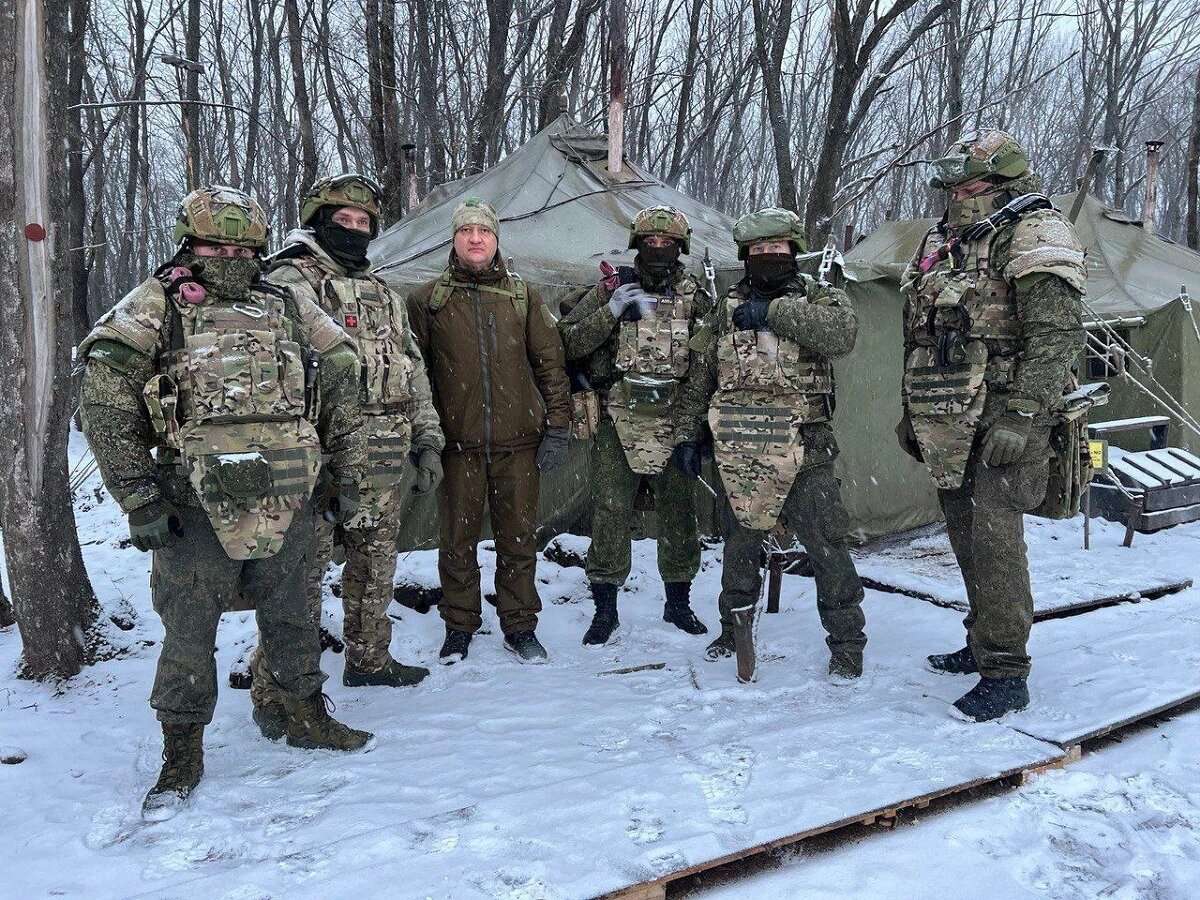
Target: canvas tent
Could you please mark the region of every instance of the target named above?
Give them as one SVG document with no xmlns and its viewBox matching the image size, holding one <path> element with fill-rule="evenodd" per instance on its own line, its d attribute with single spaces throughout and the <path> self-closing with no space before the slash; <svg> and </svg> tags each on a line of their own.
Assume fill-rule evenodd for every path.
<svg viewBox="0 0 1200 900">
<path fill-rule="evenodd" d="M 401 288 L 411 288 L 438 275 L 445 267 L 451 243 L 450 222 L 454 208 L 465 196 L 476 195 L 495 205 L 501 220 L 500 248 L 523 279 L 538 288 L 552 306 L 569 288 L 595 284 L 600 260 L 629 263 L 628 224 L 640 208 L 667 204 L 684 210 L 693 226 L 693 265 L 707 247 L 718 274 L 718 288 L 740 276 L 731 218 L 670 187 L 633 163 L 615 180 L 606 173 L 606 141 L 563 116 L 488 171 L 438 187 L 410 217 L 390 228 L 371 245 L 371 256 L 384 277 Z M 855 532 L 864 538 L 935 521 L 938 513 L 926 473 L 897 449 L 893 432 L 899 413 L 899 305 L 889 293 L 869 293 L 855 301 L 862 324 L 855 352 L 835 365 L 839 403 L 834 423 L 843 449 L 838 468 Z M 590 506 L 586 447 L 574 446 L 570 466 L 543 479 L 543 537 L 572 528 L 587 528 Z M 432 500 L 415 501 L 401 536 L 402 547 L 431 546 L 435 532 Z M 719 505 L 700 488 L 697 497 L 704 531 L 719 532 Z M 711 469 L 707 481 L 718 484 Z M 647 522 L 647 533 L 653 533 L 653 520 Z"/>
<path fill-rule="evenodd" d="M 1085 314 L 1085 321 L 1096 318 L 1114 325 L 1138 353 L 1153 360 L 1155 377 L 1194 416 L 1200 412 L 1200 314 L 1194 311 L 1185 291 L 1200 292 L 1200 254 L 1149 233 L 1122 212 L 1107 207 L 1090 195 L 1085 196 L 1075 225 L 1087 253 L 1088 283 L 1087 304 L 1095 315 Z M 924 219 L 888 223 L 863 240 L 848 256 L 847 268 L 857 283 L 852 286 L 852 295 L 860 305 L 890 301 L 896 310 L 895 325 L 899 328 L 899 275 L 934 220 Z M 1092 353 L 1081 360 L 1081 376 L 1085 381 L 1109 380 L 1112 400 L 1091 415 L 1094 423 L 1164 412 L 1132 382 L 1117 375 Z M 1200 440 L 1184 428 L 1171 429 L 1171 443 L 1195 450 Z M 1129 449 L 1140 449 L 1149 436 L 1134 432 L 1120 440 Z M 1077 196 L 1073 193 L 1054 197 L 1057 207 L 1068 212 Z"/>
</svg>

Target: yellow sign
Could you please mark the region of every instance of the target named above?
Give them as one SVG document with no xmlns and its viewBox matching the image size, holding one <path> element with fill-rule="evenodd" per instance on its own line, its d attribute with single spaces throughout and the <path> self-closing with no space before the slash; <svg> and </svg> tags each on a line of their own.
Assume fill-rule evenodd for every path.
<svg viewBox="0 0 1200 900">
<path fill-rule="evenodd" d="M 1102 470 L 1107 467 L 1108 449 L 1109 443 L 1105 440 L 1089 440 L 1088 444 L 1092 467 L 1096 470 Z"/>
</svg>

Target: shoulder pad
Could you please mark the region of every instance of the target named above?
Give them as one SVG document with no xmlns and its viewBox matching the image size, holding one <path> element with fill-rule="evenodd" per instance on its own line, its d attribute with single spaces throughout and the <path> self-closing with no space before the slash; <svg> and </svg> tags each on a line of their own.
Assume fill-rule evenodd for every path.
<svg viewBox="0 0 1200 900">
<path fill-rule="evenodd" d="M 88 348 L 86 359 L 99 362 L 123 374 L 127 374 L 133 370 L 142 362 L 149 363 L 149 357 L 140 351 L 125 343 L 106 338 L 100 338 L 92 342 Z"/>
<path fill-rule="evenodd" d="M 1007 279 L 1016 280 L 1029 274 L 1044 273 L 1058 276 L 1080 293 L 1086 293 L 1086 277 L 1085 255 L 1074 228 L 1060 212 L 1052 208 L 1038 210 L 1025 216 L 1013 227 L 1008 261 L 1003 274 Z"/>
<path fill-rule="evenodd" d="M 150 278 L 136 287 L 99 319 L 92 330 L 80 345 L 79 356 L 86 359 L 96 341 L 107 340 L 126 345 L 143 355 L 153 358 L 157 353 L 161 340 L 167 308 L 167 299 L 162 284 L 155 278 Z"/>
</svg>

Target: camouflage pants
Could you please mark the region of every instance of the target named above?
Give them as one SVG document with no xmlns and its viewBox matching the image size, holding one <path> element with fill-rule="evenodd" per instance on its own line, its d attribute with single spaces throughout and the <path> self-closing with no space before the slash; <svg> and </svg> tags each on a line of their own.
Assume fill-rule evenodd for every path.
<svg viewBox="0 0 1200 900">
<path fill-rule="evenodd" d="M 275 690 L 300 699 L 318 692 L 326 676 L 321 672 L 318 627 L 308 608 L 305 585 L 313 550 L 312 513 L 307 506 L 296 512 L 280 552 L 266 559 L 241 561 L 230 559 L 221 546 L 205 512 L 197 506 L 179 506 L 184 531 L 181 540 L 153 554 L 152 601 L 165 630 L 151 701 L 160 721 L 170 724 L 210 723 L 217 698 L 217 677 L 214 656 L 217 629 L 221 614 L 240 595 L 254 604 L 262 642 L 264 676 Z"/>
<path fill-rule="evenodd" d="M 601 421 L 591 455 L 591 477 L 594 507 L 591 544 L 587 555 L 586 570 L 589 581 L 622 586 L 631 571 L 631 529 L 635 514 L 633 504 L 641 477 L 632 471 L 611 420 L 606 417 Z M 662 473 L 649 477 L 656 496 L 658 570 L 664 582 L 691 582 L 699 568 L 700 557 L 693 484 L 668 462 Z"/>
<path fill-rule="evenodd" d="M 867 642 L 864 632 L 865 619 L 862 609 L 863 589 L 847 547 L 847 537 L 850 525 L 831 462 L 803 467 L 792 485 L 779 518 L 782 534 L 780 544 L 787 547 L 794 536 L 805 548 L 814 567 L 819 618 L 828 635 L 826 641 L 832 651 L 860 653 Z M 735 519 L 731 507 L 726 503 L 724 565 L 719 603 L 722 627 L 733 625 L 732 610 L 757 605 L 762 589 L 761 551 L 768 532 L 745 528 Z"/>
<path fill-rule="evenodd" d="M 977 447 L 969 458 L 963 486 L 954 490 L 939 490 L 939 499 L 946 521 L 951 544 L 960 567 L 971 608 L 964 622 L 969 645 L 984 677 L 1028 676 L 1030 666 L 1027 645 L 1033 619 L 1033 604 L 1023 526 L 1024 513 L 1037 507 L 1045 493 L 1048 475 L 1048 430 L 1033 429 L 1022 457 L 1010 466 L 991 468 L 981 464 Z"/>
<path fill-rule="evenodd" d="M 363 491 L 362 506 L 371 508 L 370 527 L 343 529 L 344 564 L 342 572 L 343 633 L 347 666 L 362 671 L 377 671 L 388 666 L 392 626 L 387 610 L 393 596 L 393 578 L 397 559 L 396 544 L 400 523 L 399 486 L 375 496 L 372 490 Z M 319 628 L 323 599 L 323 581 L 333 555 L 335 527 L 319 515 L 314 515 L 315 543 L 306 585 L 309 614 Z M 266 673 L 266 665 L 261 645 L 251 654 L 250 665 L 253 676 L 251 692 L 254 705 L 261 706 L 275 700 L 275 692 Z"/>
</svg>

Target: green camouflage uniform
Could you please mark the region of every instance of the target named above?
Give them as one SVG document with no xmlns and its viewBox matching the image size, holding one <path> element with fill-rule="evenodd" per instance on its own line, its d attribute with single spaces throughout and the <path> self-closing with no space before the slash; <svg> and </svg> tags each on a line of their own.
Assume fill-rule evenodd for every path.
<svg viewBox="0 0 1200 900">
<path fill-rule="evenodd" d="M 636 322 L 617 322 L 607 304 L 612 293 L 602 282 L 589 291 L 558 324 L 568 360 L 578 362 L 594 389 L 603 391 L 603 409 L 591 454 L 591 480 L 594 502 L 591 543 L 585 563 L 590 582 L 623 586 L 631 570 L 631 530 L 635 514 L 634 501 L 642 476 L 647 477 L 654 491 L 657 516 L 657 548 L 659 573 L 665 583 L 691 582 L 699 568 L 700 558 L 693 485 L 670 461 L 673 444 L 673 405 L 669 402 L 639 412 L 623 399 L 621 378 L 626 374 L 664 377 L 678 386 L 686 374 L 689 357 L 687 341 L 711 308 L 711 300 L 680 263 L 672 277 L 670 290 L 659 293 L 647 290 L 658 299 L 655 317 Z"/>
<path fill-rule="evenodd" d="M 1041 208 L 977 241 L 963 241 L 941 259 L 937 252 L 959 236 L 962 226 L 981 219 L 1017 197 L 1039 189 L 1038 179 L 1027 176 L 1006 181 L 995 191 L 975 197 L 952 227 L 940 225 L 931 230 L 904 274 L 906 366 L 903 396 L 912 443 L 935 479 L 952 546 L 963 575 L 970 606 L 965 622 L 969 646 L 984 678 L 1027 677 L 1031 665 L 1026 645 L 1034 616 L 1022 516 L 1040 505 L 1048 484 L 1050 427 L 1085 339 L 1081 324 L 1081 297 L 1087 283 L 1082 249 L 1070 223 L 1057 210 Z M 1027 417 L 1028 440 L 1018 458 L 1008 465 L 986 466 L 981 452 L 986 436 L 1008 416 Z"/>
<path fill-rule="evenodd" d="M 676 413 L 676 443 L 702 440 L 705 420 L 712 429 L 717 462 L 730 503 L 726 511 L 726 538 L 720 607 L 723 630 L 733 627 L 732 610 L 757 605 L 762 588 L 761 553 L 768 532 L 777 534 L 784 548 L 795 538 L 805 546 L 816 573 L 818 609 L 831 652 L 860 663 L 865 644 L 862 587 L 847 547 L 849 521 L 832 468 L 838 449 L 829 420 L 833 406 L 832 360 L 850 353 L 856 339 L 857 319 L 844 292 L 801 276 L 770 303 L 766 331 L 737 331 L 732 327 L 731 312 L 751 294 L 747 281 L 737 284 L 691 342 L 692 360 Z"/>
<path fill-rule="evenodd" d="M 305 253 L 286 256 L 272 267 L 267 281 L 287 287 L 322 307 L 357 343 L 360 362 L 359 397 L 364 419 L 368 459 L 366 477 L 362 484 L 359 509 L 341 528 L 346 561 L 342 573 L 343 632 L 348 667 L 365 672 L 381 671 L 390 664 L 391 621 L 386 614 L 392 598 L 401 508 L 401 486 L 410 453 L 441 452 L 444 441 L 433 404 L 424 362 L 409 327 L 404 300 L 368 270 L 350 272 L 324 251 L 310 230 L 297 229 L 284 238 L 285 251 L 303 246 Z M 319 619 L 324 575 L 333 554 L 334 526 L 323 517 L 324 503 L 315 508 L 316 552 L 308 583 L 308 597 L 314 615 Z M 266 702 L 270 687 L 268 680 L 256 678 L 252 688 L 257 706 Z M 258 673 L 261 656 L 251 658 Z"/>
<path fill-rule="evenodd" d="M 315 304 L 281 289 L 257 287 L 235 300 L 222 299 L 210 288 L 206 301 L 194 306 L 165 293 L 163 281 L 151 277 L 101 319 L 79 349 L 86 362 L 80 402 L 85 432 L 108 490 L 127 514 L 164 499 L 177 507 L 184 532 L 154 555 L 151 593 L 166 629 L 151 701 L 164 724 L 209 723 L 218 693 L 213 653 L 219 616 L 240 594 L 255 605 L 272 683 L 284 694 L 297 700 L 314 696 L 323 682 L 317 625 L 308 612 L 304 591 L 313 538 L 310 494 L 316 482 L 321 451 L 329 455 L 328 468 L 344 481 L 359 482 L 365 467 L 365 444 L 358 404 L 354 352 L 346 335 Z M 306 388 L 306 368 L 313 370 L 316 394 Z"/>
</svg>

